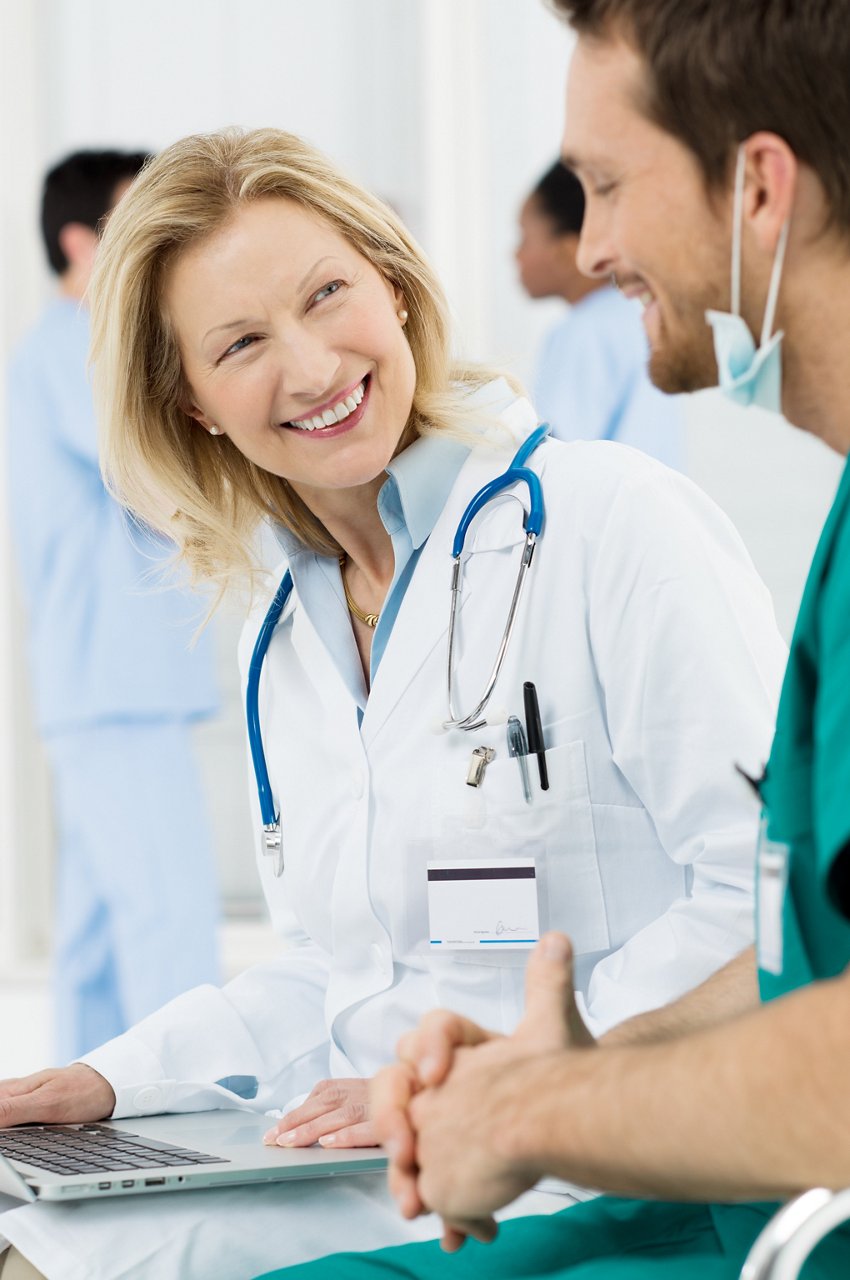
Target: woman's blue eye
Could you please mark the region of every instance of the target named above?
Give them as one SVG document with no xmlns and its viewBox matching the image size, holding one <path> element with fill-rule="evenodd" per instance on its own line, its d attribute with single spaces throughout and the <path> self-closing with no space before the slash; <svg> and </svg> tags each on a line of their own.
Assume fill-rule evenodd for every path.
<svg viewBox="0 0 850 1280">
<path fill-rule="evenodd" d="M 244 350 L 246 346 L 254 342 L 254 338 L 251 336 L 244 336 L 232 344 L 224 353 L 225 357 L 231 354 Z"/>
<path fill-rule="evenodd" d="M 330 296 L 337 292 L 342 286 L 342 281 L 334 281 L 325 286 L 314 295 L 314 301 L 318 301 L 322 300 L 324 296 Z"/>
</svg>

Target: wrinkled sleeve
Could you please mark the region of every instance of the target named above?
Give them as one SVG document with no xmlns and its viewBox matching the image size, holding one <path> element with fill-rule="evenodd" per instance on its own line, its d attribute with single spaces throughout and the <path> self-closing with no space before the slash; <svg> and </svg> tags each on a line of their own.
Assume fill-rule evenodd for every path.
<svg viewBox="0 0 850 1280">
<path fill-rule="evenodd" d="M 328 1037 L 323 1009 L 331 957 L 305 934 L 293 912 L 277 905 L 273 922 L 282 944 L 278 959 L 249 968 L 221 989 L 204 985 L 181 995 L 122 1035 L 81 1059 L 105 1076 L 116 1093 L 115 1117 L 245 1106 L 261 1111 L 284 1106 L 292 1097 L 309 1091 L 317 1081 L 328 1074 Z M 258 620 L 248 620 L 239 647 L 243 687 Z M 248 768 L 253 831 L 259 835 L 260 826 L 253 772 Z"/>
<path fill-rule="evenodd" d="M 115 1117 L 247 1106 L 262 1111 L 281 1106 L 294 1095 L 307 1091 L 327 1073 L 328 1047 L 322 1007 L 327 979 L 326 961 L 320 950 L 305 940 L 298 944 L 290 937 L 291 946 L 277 960 L 248 969 L 221 989 L 205 985 L 185 993 L 123 1034 L 81 1059 L 108 1079 L 116 1094 Z"/>
</svg>

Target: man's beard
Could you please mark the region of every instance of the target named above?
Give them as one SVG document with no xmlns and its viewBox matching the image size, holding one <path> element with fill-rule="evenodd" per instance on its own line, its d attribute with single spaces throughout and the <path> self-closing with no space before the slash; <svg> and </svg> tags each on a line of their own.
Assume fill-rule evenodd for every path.
<svg viewBox="0 0 850 1280">
<path fill-rule="evenodd" d="M 711 328 L 705 319 L 705 309 L 712 304 L 706 300 L 705 305 L 694 306 L 677 327 L 677 334 L 672 338 L 663 316 L 659 314 L 659 338 L 657 346 L 651 346 L 648 368 L 650 379 L 659 390 L 668 394 L 689 393 L 717 385 L 718 375 Z"/>
</svg>

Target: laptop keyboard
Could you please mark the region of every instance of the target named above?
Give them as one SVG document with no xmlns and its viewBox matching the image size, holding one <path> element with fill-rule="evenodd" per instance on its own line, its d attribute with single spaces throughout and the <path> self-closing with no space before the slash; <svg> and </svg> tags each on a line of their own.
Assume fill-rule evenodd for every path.
<svg viewBox="0 0 850 1280">
<path fill-rule="evenodd" d="M 0 1129 L 0 1155 L 44 1171 L 62 1175 L 115 1172 L 164 1167 L 230 1163 L 225 1159 L 95 1124 L 75 1126 L 31 1126 Z"/>
</svg>

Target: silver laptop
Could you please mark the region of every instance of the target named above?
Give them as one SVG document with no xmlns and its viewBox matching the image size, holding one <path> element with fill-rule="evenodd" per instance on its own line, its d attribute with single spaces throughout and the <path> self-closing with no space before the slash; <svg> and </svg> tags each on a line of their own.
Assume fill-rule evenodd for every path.
<svg viewBox="0 0 850 1280">
<path fill-rule="evenodd" d="M 361 1148 L 334 1152 L 318 1147 L 291 1149 L 262 1146 L 262 1136 L 273 1124 L 269 1117 L 251 1112 L 227 1110 L 71 1125 L 32 1125 L 0 1129 L 0 1192 L 22 1200 L 67 1201 L 320 1177 L 378 1170 L 386 1167 L 386 1158 L 379 1148 Z"/>
</svg>

